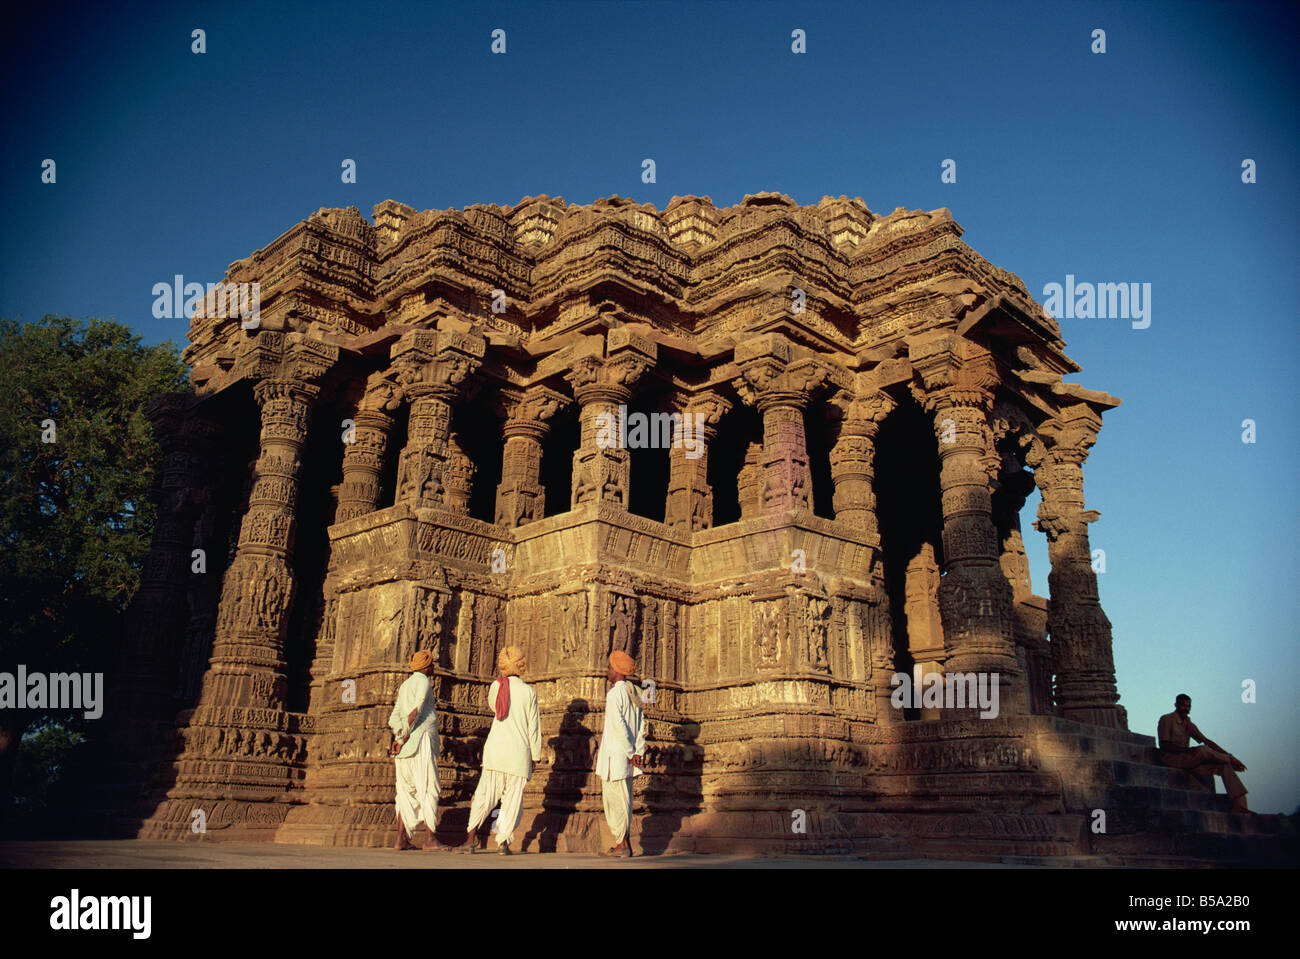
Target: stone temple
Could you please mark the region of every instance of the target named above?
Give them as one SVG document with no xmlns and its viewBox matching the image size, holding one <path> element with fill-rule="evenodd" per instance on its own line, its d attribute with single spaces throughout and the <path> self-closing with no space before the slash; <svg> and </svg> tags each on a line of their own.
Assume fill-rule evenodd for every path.
<svg viewBox="0 0 1300 959">
<path fill-rule="evenodd" d="M 1073 384 L 1060 328 L 1014 276 L 973 252 L 947 209 L 873 214 L 861 200 L 824 198 L 816 207 L 764 192 L 722 210 L 703 197 L 675 198 L 664 211 L 617 197 L 578 207 L 555 197 L 424 213 L 388 200 L 367 220 L 355 208 L 322 210 L 228 269 L 227 284 L 259 284 L 261 313 L 253 324 L 207 300 L 192 321 L 186 353 L 195 393 L 160 396 L 149 408 L 164 452 L 158 523 L 117 680 L 123 733 L 106 777 L 122 828 L 140 836 L 379 846 L 395 837 L 388 714 L 413 650 L 434 652 L 446 838 L 462 830 L 490 717 L 484 694 L 500 647 L 523 646 L 542 710 L 545 756 L 525 795 L 525 849 L 593 852 L 601 842 L 600 785 L 591 771 L 612 648 L 632 653 L 645 686 L 649 775 L 638 780 L 632 837 L 637 853 L 686 850 L 984 857 L 1149 851 L 1152 833 L 1205 833 L 1227 801 L 1198 791 L 1188 775 L 1155 766 L 1151 738 L 1130 733 L 1115 685 L 1111 625 L 1098 602 L 1082 468 L 1115 397 Z M 959 705 L 892 706 L 893 674 L 988 673 L 999 686 L 996 718 Z M 1031 584 L 1019 515 L 1035 486 L 1052 569 L 1044 599 Z M 1088 829 L 1094 808 L 1111 811 L 1106 835 Z M 1183 823 L 1151 818 L 1153 794 Z"/>
</svg>

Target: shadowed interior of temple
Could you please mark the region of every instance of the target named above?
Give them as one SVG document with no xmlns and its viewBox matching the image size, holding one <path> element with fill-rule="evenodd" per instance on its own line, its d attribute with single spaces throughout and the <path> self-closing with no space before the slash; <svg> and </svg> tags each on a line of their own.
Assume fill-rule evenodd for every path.
<svg viewBox="0 0 1300 959">
<path fill-rule="evenodd" d="M 942 521 L 939 481 L 939 457 L 935 446 L 933 425 L 915 401 L 904 401 L 884 419 L 877 438 L 875 486 L 880 527 L 886 589 L 889 595 L 896 671 L 912 675 L 918 662 L 929 671 L 943 658 L 942 626 L 936 599 L 943 564 L 941 535 Z M 921 718 L 921 711 L 908 707 L 903 714 L 908 721 Z"/>
</svg>

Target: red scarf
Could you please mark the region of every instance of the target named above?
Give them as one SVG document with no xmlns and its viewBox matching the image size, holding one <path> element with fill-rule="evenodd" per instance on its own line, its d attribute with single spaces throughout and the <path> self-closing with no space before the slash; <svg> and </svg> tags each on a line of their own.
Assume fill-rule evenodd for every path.
<svg viewBox="0 0 1300 959">
<path fill-rule="evenodd" d="M 510 704 L 510 684 L 508 676 L 500 676 L 498 680 L 499 687 L 495 704 L 495 716 L 498 721 L 504 721 L 508 715 Z"/>
</svg>

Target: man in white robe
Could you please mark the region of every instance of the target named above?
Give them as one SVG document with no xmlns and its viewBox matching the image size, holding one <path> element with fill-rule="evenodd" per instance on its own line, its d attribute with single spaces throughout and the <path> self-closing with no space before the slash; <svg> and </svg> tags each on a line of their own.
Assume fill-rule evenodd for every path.
<svg viewBox="0 0 1300 959">
<path fill-rule="evenodd" d="M 635 672 L 635 663 L 627 653 L 617 650 L 610 654 L 607 678 L 612 685 L 606 699 L 604 725 L 596 760 L 596 774 L 601 777 L 604 812 L 615 845 L 599 855 L 627 858 L 632 856 L 630 841 L 630 824 L 634 778 L 644 774 L 645 730 L 644 714 L 639 705 L 639 697 L 626 679 Z"/>
<path fill-rule="evenodd" d="M 430 678 L 434 668 L 430 650 L 418 650 L 409 662 L 412 673 L 402 684 L 388 722 L 394 738 L 390 751 L 396 766 L 396 806 L 398 822 L 398 838 L 394 848 L 401 850 L 416 848 L 410 840 L 415 830 L 423 820 L 429 835 L 425 850 L 442 850 L 435 834 L 437 803 L 440 795 L 436 759 L 438 748 L 437 716 Z"/>
<path fill-rule="evenodd" d="M 495 830 L 499 854 L 511 855 L 515 831 L 521 819 L 524 788 L 541 756 L 541 734 L 536 692 L 519 677 L 528 664 L 521 648 L 511 646 L 502 650 L 498 657 L 498 677 L 487 690 L 487 701 L 495 716 L 484 747 L 481 777 L 472 799 L 464 852 L 472 854 L 478 849 L 477 831 L 492 809 L 500 802 Z"/>
</svg>

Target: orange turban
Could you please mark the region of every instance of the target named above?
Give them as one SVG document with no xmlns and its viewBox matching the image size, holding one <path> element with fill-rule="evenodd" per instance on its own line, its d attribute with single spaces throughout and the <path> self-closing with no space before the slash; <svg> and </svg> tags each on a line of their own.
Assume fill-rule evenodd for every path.
<svg viewBox="0 0 1300 959">
<path fill-rule="evenodd" d="M 632 675 L 635 671 L 636 665 L 632 657 L 622 650 L 614 650 L 609 657 L 609 664 L 616 672 L 626 676 Z"/>
<path fill-rule="evenodd" d="M 498 671 L 501 676 L 519 675 L 527 669 L 527 659 L 522 649 L 515 646 L 509 646 L 500 651 L 497 663 Z"/>
<path fill-rule="evenodd" d="M 433 661 L 433 656 L 431 650 L 423 649 L 415 652 L 410 659 L 409 666 L 412 671 L 422 671 L 432 665 Z"/>
</svg>

